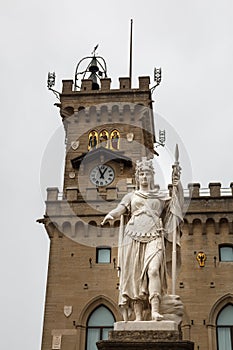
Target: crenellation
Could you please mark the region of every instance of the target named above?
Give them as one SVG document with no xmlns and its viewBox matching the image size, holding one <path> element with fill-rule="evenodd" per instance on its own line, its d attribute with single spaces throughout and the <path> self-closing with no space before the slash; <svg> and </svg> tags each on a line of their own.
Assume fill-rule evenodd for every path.
<svg viewBox="0 0 233 350">
<path fill-rule="evenodd" d="M 193 198 L 195 198 L 199 197 L 200 193 L 200 183 L 190 183 L 189 185 L 188 183 L 189 196 Z"/>
<path fill-rule="evenodd" d="M 67 187 L 66 190 L 66 197 L 67 201 L 76 201 L 78 197 L 78 188 L 76 187 Z"/>
<path fill-rule="evenodd" d="M 139 89 L 142 90 L 149 90 L 150 78 L 149 76 L 145 76 L 137 78 L 139 79 Z"/>
<path fill-rule="evenodd" d="M 83 79 L 81 85 L 81 91 L 85 91 L 89 92 L 89 91 L 93 93 L 92 86 L 92 79 Z"/>
<path fill-rule="evenodd" d="M 233 198 L 228 195 L 222 195 L 220 189 L 220 183 L 217 183 L 217 185 L 212 186 L 213 192 L 207 196 L 200 196 L 200 193 L 203 189 L 199 187 L 199 183 L 196 184 L 188 184 L 188 193 L 193 193 L 189 204 L 187 201 L 189 215 L 190 213 L 199 213 L 203 212 L 208 213 L 208 212 L 213 213 L 217 212 L 222 211 L 223 214 L 229 212 L 229 211 L 233 212 Z M 57 187 L 47 188 L 47 201 L 54 201 L 62 199 L 62 195 Z M 77 156 L 81 156 L 83 154 L 83 150 L 79 148 L 78 150 L 71 149 L 71 153 Z M 79 187 L 75 186 L 69 186 L 65 188 L 72 192 Z M 170 197 L 172 193 L 172 186 L 170 183 L 168 186 L 168 193 Z M 69 178 L 69 172 L 74 169 L 70 165 L 67 169 L 67 178 Z M 67 159 L 69 162 L 75 156 L 71 155 Z M 138 152 L 134 150 L 135 153 L 134 158 L 137 158 Z M 131 186 L 127 184 L 127 187 L 134 189 L 135 185 Z M 72 142 L 69 142 L 69 148 L 73 147 L 72 146 Z M 126 141 L 125 140 L 122 134 L 122 142 Z M 69 180 L 76 181 L 75 177 Z M 83 173 L 79 171 L 79 176 Z M 185 199 L 189 200 L 189 196 L 184 198 L 187 198 Z M 60 192 L 60 198 L 57 197 Z M 196 197 L 194 193 L 196 189 Z M 72 201 L 71 196 L 69 201 Z M 185 188 L 184 190 L 185 194 L 186 192 Z M 199 197 L 197 195 L 199 191 Z M 102 128 L 97 129 L 101 130 Z M 192 189 L 195 188 L 195 190 Z"/>
<path fill-rule="evenodd" d="M 92 85 L 93 82 L 92 79 L 82 79 L 81 83 L 81 87 L 80 90 L 73 90 L 73 85 L 74 83 L 72 79 L 63 80 L 62 83 L 62 94 L 67 95 L 73 94 L 76 96 L 80 94 L 87 93 L 91 93 L 91 94 L 100 92 L 105 93 L 119 93 L 121 91 L 127 90 L 127 93 L 129 90 L 134 91 L 149 91 L 150 77 L 148 76 L 140 76 L 139 78 L 138 76 L 139 84 L 139 88 L 133 88 L 132 90 L 131 83 L 131 79 L 128 77 L 120 77 L 119 80 L 119 89 L 111 89 L 111 78 L 101 78 L 100 81 L 100 89 L 98 90 L 93 90 Z"/>
<path fill-rule="evenodd" d="M 73 80 L 62 80 L 62 85 L 63 83 L 62 90 L 62 94 L 64 94 L 72 92 L 73 82 L 74 84 Z"/>
<path fill-rule="evenodd" d="M 119 80 L 120 86 L 120 90 L 123 90 L 121 89 L 127 90 L 131 89 L 131 79 L 128 77 L 120 77 Z"/>
<path fill-rule="evenodd" d="M 217 182 L 219 183 L 215 182 L 217 183 L 209 183 L 210 195 L 212 197 L 220 197 L 221 195 L 221 183 Z"/>
<path fill-rule="evenodd" d="M 109 78 L 102 78 L 101 81 L 101 90 L 104 91 L 109 91 L 111 87 L 111 79 Z"/>
<path fill-rule="evenodd" d="M 47 188 L 47 201 L 54 201 L 58 200 L 58 196 L 59 190 L 57 187 L 49 187 L 51 188 Z"/>
</svg>

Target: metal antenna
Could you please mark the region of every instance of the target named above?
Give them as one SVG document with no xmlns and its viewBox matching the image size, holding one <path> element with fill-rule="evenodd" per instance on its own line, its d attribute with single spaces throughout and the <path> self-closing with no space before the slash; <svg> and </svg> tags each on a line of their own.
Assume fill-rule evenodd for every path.
<svg viewBox="0 0 233 350">
<path fill-rule="evenodd" d="M 130 83 L 131 85 L 132 75 L 132 37 L 133 23 L 133 19 L 131 19 L 130 32 L 130 54 L 129 69 L 129 73 Z"/>
</svg>

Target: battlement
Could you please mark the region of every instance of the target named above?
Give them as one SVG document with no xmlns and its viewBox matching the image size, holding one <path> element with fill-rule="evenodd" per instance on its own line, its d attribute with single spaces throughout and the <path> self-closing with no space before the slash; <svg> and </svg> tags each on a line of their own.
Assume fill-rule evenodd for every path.
<svg viewBox="0 0 233 350">
<path fill-rule="evenodd" d="M 184 194 L 185 198 L 189 198 L 193 199 L 197 198 L 201 199 L 212 198 L 221 199 L 227 197 L 233 197 L 233 182 L 231 182 L 229 188 L 222 188 L 220 183 L 209 183 L 209 188 L 200 188 L 200 183 L 192 183 L 188 184 L 188 188 L 184 188 Z M 55 201 L 64 199 L 64 196 L 62 192 L 59 192 L 59 189 L 56 187 L 47 188 L 47 201 Z M 78 187 L 71 187 L 67 189 L 67 201 L 78 201 Z M 160 191 L 163 192 L 171 195 L 172 185 L 168 185 L 168 189 L 162 190 Z M 134 189 L 134 185 L 127 186 L 128 192 Z M 114 198 L 109 198 L 109 200 L 117 199 L 117 193 L 115 190 L 115 194 Z M 112 194 L 112 187 L 108 189 Z M 97 200 L 97 195 L 92 199 Z M 95 190 L 97 189 L 92 189 Z"/>
<path fill-rule="evenodd" d="M 202 188 L 200 187 L 200 183 L 192 183 L 188 184 L 188 190 L 184 191 L 192 198 L 207 197 L 212 197 L 216 198 L 226 196 L 233 196 L 233 182 L 230 183 L 230 187 L 228 188 L 223 188 L 221 187 L 221 183 L 217 182 L 213 182 L 215 183 L 209 183 L 208 188 Z"/>
<path fill-rule="evenodd" d="M 130 92 L 150 90 L 149 86 L 150 82 L 150 77 L 148 76 L 138 77 L 139 84 L 139 88 L 134 88 L 132 89 L 131 85 L 131 81 L 129 77 L 120 77 L 119 80 L 119 89 L 111 89 L 111 79 L 109 78 L 104 78 L 100 79 L 101 85 L 99 90 L 93 90 L 92 87 L 92 83 L 93 83 L 92 79 L 83 79 L 81 84 L 81 88 L 79 91 L 73 90 L 73 86 L 74 84 L 73 80 L 63 80 L 62 94 L 68 94 L 72 93 L 76 94 L 83 93 L 93 93 L 119 92 L 124 91 Z"/>
<path fill-rule="evenodd" d="M 105 214 L 116 207 L 116 203 L 119 202 L 124 194 L 135 189 L 134 184 L 128 184 L 125 193 L 117 191 L 116 188 L 107 188 L 105 193 L 99 192 L 94 188 L 88 188 L 85 194 L 79 193 L 78 187 L 70 187 L 66 189 L 66 193 L 62 193 L 55 187 L 47 189 L 46 213 L 47 217 L 59 227 L 60 232 L 67 232 L 64 227 L 69 224 L 70 230 L 75 236 L 75 226 L 79 227 L 81 220 L 85 227 L 85 239 L 88 240 L 93 235 L 89 232 L 94 226 L 99 238 L 102 234 L 101 222 Z M 208 188 L 201 188 L 199 183 L 189 184 L 188 188 L 184 190 L 185 200 L 184 210 L 185 216 L 182 230 L 185 235 L 192 235 L 198 238 L 211 234 L 227 237 L 233 235 L 233 183 L 231 183 L 229 188 L 221 188 L 221 183 L 210 183 Z M 117 219 L 108 227 L 119 227 L 119 220 Z M 169 189 L 161 192 L 171 195 L 171 185 L 169 185 Z M 116 231 L 110 238 L 114 240 L 116 237 Z"/>
</svg>

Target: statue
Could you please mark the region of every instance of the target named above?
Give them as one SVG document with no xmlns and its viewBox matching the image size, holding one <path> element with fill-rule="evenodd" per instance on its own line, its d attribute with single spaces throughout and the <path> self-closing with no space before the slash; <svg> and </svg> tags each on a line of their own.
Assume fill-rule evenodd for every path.
<svg viewBox="0 0 233 350">
<path fill-rule="evenodd" d="M 160 310 L 161 299 L 165 297 L 167 303 L 169 303 L 167 292 L 167 273 L 170 273 L 173 254 L 173 275 L 176 270 L 174 265 L 179 265 L 180 261 L 179 247 L 180 243 L 179 238 L 180 231 L 179 226 L 182 221 L 183 192 L 180 180 L 180 169 L 178 159 L 178 147 L 176 161 L 173 166 L 172 181 L 173 188 L 171 197 L 163 195 L 154 184 L 154 171 L 152 161 L 142 157 L 142 161 L 137 161 L 135 177 L 136 181 L 136 190 L 125 195 L 117 207 L 106 215 L 102 223 L 103 226 L 107 221 L 121 217 L 121 224 L 119 236 L 119 247 L 118 256 L 120 275 L 120 282 L 119 305 L 122 311 L 124 321 L 128 320 L 131 310 L 134 310 L 135 318 L 136 321 L 148 320 L 148 309 L 150 314 L 149 320 L 159 321 L 164 319 L 163 315 L 166 311 L 161 314 Z M 182 303 L 178 301 L 178 309 Z M 123 221 L 127 218 L 127 222 Z"/>
</svg>

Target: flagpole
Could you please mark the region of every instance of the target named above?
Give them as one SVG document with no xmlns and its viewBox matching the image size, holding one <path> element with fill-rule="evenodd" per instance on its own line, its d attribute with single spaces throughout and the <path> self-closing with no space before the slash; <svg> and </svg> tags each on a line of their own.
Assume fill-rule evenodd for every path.
<svg viewBox="0 0 233 350">
<path fill-rule="evenodd" d="M 130 84 L 132 84 L 132 43 L 133 27 L 133 19 L 131 19 L 130 26 L 130 51 L 129 66 L 129 72 Z"/>
</svg>

